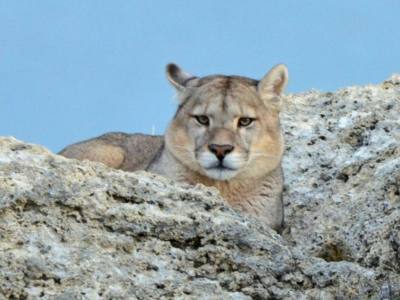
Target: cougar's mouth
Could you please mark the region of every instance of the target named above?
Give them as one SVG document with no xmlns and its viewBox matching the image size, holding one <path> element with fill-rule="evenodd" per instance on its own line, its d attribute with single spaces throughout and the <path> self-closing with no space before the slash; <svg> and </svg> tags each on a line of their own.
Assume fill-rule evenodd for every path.
<svg viewBox="0 0 400 300">
<path fill-rule="evenodd" d="M 210 178 L 217 180 L 228 180 L 234 177 L 238 172 L 242 164 L 238 162 L 238 160 L 229 155 L 222 160 L 218 160 L 214 154 L 208 153 L 207 152 L 199 155 L 198 160 L 206 175 Z"/>
<path fill-rule="evenodd" d="M 221 171 L 228 170 L 235 171 L 238 169 L 231 167 L 227 166 L 224 162 L 225 161 L 217 161 L 219 162 L 215 162 L 215 164 L 209 167 L 205 168 L 207 170 L 217 170 Z"/>
<path fill-rule="evenodd" d="M 232 178 L 237 174 L 238 170 L 237 168 L 233 168 L 225 164 L 224 161 L 219 161 L 212 164 L 212 165 L 205 168 L 204 169 L 205 172 L 207 176 L 213 179 L 220 180 L 228 180 Z"/>
</svg>

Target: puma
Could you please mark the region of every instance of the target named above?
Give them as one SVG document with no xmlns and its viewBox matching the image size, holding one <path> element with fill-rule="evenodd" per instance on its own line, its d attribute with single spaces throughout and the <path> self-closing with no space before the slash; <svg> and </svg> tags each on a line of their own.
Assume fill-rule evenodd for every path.
<svg viewBox="0 0 400 300">
<path fill-rule="evenodd" d="M 128 171 L 145 170 L 163 175 L 175 180 L 194 184 L 199 183 L 217 188 L 225 200 L 233 207 L 239 209 L 264 221 L 274 229 L 279 229 L 283 223 L 283 205 L 282 200 L 283 178 L 281 163 L 284 146 L 279 117 L 282 95 L 288 80 L 288 71 L 284 65 L 276 65 L 260 81 L 244 77 L 217 75 L 198 77 L 190 75 L 174 64 L 169 64 L 166 69 L 168 79 L 177 91 L 179 106 L 164 136 L 154 136 L 138 134 L 110 133 L 66 147 L 60 154 L 66 157 L 82 160 L 86 159 L 101 162 L 111 167 Z"/>
</svg>

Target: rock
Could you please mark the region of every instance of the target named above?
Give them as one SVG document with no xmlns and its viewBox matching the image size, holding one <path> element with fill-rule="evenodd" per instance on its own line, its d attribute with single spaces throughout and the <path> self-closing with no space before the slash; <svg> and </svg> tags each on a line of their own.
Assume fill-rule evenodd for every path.
<svg viewBox="0 0 400 300">
<path fill-rule="evenodd" d="M 51 153 L 42 147 L 23 143 L 12 138 L 0 138 L 0 298 L 7 299 L 308 299 L 398 299 L 400 295 L 400 124 L 400 76 L 395 75 L 381 85 L 345 88 L 335 93 L 312 92 L 289 96 L 282 114 L 282 124 L 285 131 L 287 148 L 284 161 L 285 181 L 286 228 L 281 236 L 260 222 L 229 208 L 214 189 L 175 183 L 165 178 L 144 172 L 130 173 L 107 168 L 101 164 L 69 160 Z"/>
<path fill-rule="evenodd" d="M 393 75 L 390 79 L 379 85 L 346 88 L 333 93 L 323 93 L 313 92 L 289 97 L 282 122 L 286 130 L 287 150 L 284 161 L 286 191 L 285 195 L 287 228 L 283 237 L 306 256 L 319 257 L 329 262 L 351 262 L 375 272 L 391 286 L 391 291 L 400 297 L 399 275 L 400 271 L 400 116 L 400 75 Z"/>
</svg>

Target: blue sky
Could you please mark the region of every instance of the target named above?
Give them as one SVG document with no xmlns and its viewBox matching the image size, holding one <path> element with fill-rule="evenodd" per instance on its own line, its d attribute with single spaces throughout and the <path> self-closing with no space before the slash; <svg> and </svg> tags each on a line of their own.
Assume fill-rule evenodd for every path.
<svg viewBox="0 0 400 300">
<path fill-rule="evenodd" d="M 276 63 L 286 63 L 290 74 L 289 92 L 301 92 L 312 88 L 327 91 L 354 84 L 379 83 L 395 72 L 400 72 L 400 1 L 305 1 L 241 1 L 237 0 L 167 1 L 83 1 L 79 0 L 59 1 L 48 0 L 32 1 L 0 1 L 0 134 L 44 145 L 53 151 L 58 151 L 68 144 L 110 131 L 151 133 L 153 126 L 157 134 L 162 134 L 175 110 L 174 92 L 165 79 L 164 67 L 169 62 L 175 62 L 194 75 L 205 75 L 213 73 L 238 74 L 259 79 Z"/>
</svg>

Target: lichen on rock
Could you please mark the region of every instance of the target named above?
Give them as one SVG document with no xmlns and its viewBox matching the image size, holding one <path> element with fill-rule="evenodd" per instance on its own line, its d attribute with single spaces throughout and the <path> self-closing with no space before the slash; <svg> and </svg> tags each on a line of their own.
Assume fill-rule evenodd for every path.
<svg viewBox="0 0 400 300">
<path fill-rule="evenodd" d="M 260 222 L 229 208 L 214 189 L 177 183 L 159 176 L 143 172 L 128 173 L 107 168 L 101 164 L 71 160 L 55 155 L 42 147 L 21 142 L 13 138 L 0 138 L 0 299 L 294 299 L 399 299 L 400 293 L 400 75 L 395 75 L 382 84 L 346 88 L 333 93 L 311 92 L 288 96 L 282 115 L 287 147 L 284 160 L 286 227 L 281 236 Z"/>
</svg>

